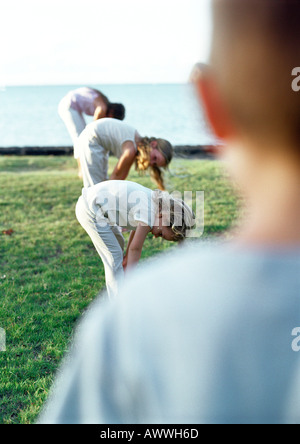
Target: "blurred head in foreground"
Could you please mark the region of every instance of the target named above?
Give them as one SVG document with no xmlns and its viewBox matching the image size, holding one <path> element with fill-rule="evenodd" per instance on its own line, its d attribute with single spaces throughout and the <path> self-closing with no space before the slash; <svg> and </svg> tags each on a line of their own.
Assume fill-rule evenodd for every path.
<svg viewBox="0 0 300 444">
<path fill-rule="evenodd" d="M 244 234 L 250 240 L 275 241 L 280 239 L 284 242 L 300 241 L 300 232 L 296 229 L 295 216 L 299 219 L 300 212 L 298 194 L 300 183 L 300 95 L 292 89 L 292 70 L 300 64 L 300 2 L 290 0 L 213 0 L 214 30 L 209 67 L 198 64 L 197 76 L 193 77 L 208 119 L 216 136 L 225 143 L 223 153 L 236 184 L 246 197 L 246 201 L 252 214 Z"/>
</svg>

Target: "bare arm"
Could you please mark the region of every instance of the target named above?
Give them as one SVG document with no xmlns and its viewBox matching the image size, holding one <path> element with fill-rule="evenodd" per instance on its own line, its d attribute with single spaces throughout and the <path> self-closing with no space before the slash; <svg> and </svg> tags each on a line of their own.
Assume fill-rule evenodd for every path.
<svg viewBox="0 0 300 444">
<path fill-rule="evenodd" d="M 110 180 L 125 180 L 127 177 L 131 167 L 134 162 L 136 155 L 136 151 L 133 142 L 129 141 L 128 141 L 124 143 L 123 148 L 123 153 L 113 171 L 111 175 Z"/>
<path fill-rule="evenodd" d="M 101 95 L 94 100 L 95 111 L 94 114 L 94 120 L 99 120 L 97 119 L 103 118 L 107 116 L 107 109 L 108 105 L 105 100 L 104 101 Z"/>
<path fill-rule="evenodd" d="M 143 224 L 139 224 L 136 230 L 133 234 L 128 245 L 126 254 L 127 260 L 127 269 L 132 267 L 137 264 L 140 259 L 142 251 L 143 245 L 148 234 L 151 230 L 152 229 L 148 226 Z"/>
<path fill-rule="evenodd" d="M 130 233 L 127 246 L 126 253 L 124 256 L 123 262 L 123 266 L 124 270 L 126 270 L 128 263 L 127 265 L 128 259 L 128 252 L 132 241 L 135 234 L 135 232 L 134 230 Z"/>
</svg>

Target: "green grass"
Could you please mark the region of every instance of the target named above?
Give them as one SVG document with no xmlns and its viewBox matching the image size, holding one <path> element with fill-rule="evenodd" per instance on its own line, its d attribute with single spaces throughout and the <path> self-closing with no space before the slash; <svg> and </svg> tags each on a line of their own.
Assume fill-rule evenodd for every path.
<svg viewBox="0 0 300 444">
<path fill-rule="evenodd" d="M 105 286 L 102 264 L 90 240 L 75 218 L 74 207 L 83 187 L 77 176 L 75 161 L 72 157 L 37 157 L 0 156 L 0 327 L 6 330 L 6 352 L 0 352 L 0 424 L 30 424 L 34 422 L 48 393 L 56 370 L 68 346 L 76 322 L 89 304 Z M 205 224 L 204 239 L 225 232 L 236 218 L 237 210 L 237 200 L 218 162 L 214 161 L 186 160 L 175 159 L 172 163 L 171 174 L 167 175 L 168 191 L 205 191 Z M 143 260 L 168 248 L 176 248 L 173 244 L 148 236 L 143 253 Z M 133 171 L 128 178 L 151 188 L 155 188 L 148 176 L 139 176 Z M 11 236 L 1 233 L 10 229 L 14 230 Z M 110 168 L 114 165 L 116 159 L 111 159 Z"/>
</svg>

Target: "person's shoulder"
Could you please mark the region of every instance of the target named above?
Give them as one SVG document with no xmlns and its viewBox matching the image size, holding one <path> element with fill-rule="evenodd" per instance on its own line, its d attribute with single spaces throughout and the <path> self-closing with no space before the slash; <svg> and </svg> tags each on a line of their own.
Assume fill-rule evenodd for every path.
<svg viewBox="0 0 300 444">
<path fill-rule="evenodd" d="M 209 323 L 213 326 L 226 325 L 230 331 L 232 325 L 241 326 L 250 320 L 254 325 L 257 321 L 269 319 L 271 313 L 286 313 L 287 318 L 297 312 L 299 304 L 299 276 L 300 252 L 293 254 L 274 254 L 264 250 L 260 251 L 243 250 L 225 242 L 221 244 L 209 241 L 197 240 L 183 247 L 175 248 L 145 260 L 132 271 L 128 273 L 116 300 L 105 302 L 105 293 L 100 294 L 96 301 L 91 305 L 79 336 L 85 336 L 87 343 L 106 325 L 108 331 L 126 324 L 126 332 L 130 326 L 135 332 L 155 327 L 159 332 L 164 325 L 172 323 L 178 327 L 192 324 L 193 331 L 200 329 L 202 333 Z"/>
<path fill-rule="evenodd" d="M 279 300 L 288 292 L 293 295 L 295 286 L 300 284 L 299 270 L 300 262 L 300 252 L 293 254 L 268 251 L 263 249 L 259 250 L 244 249 L 225 241 L 221 242 L 194 240 L 190 245 L 176 249 L 172 247 L 169 252 L 161 254 L 144 262 L 139 268 L 139 272 L 133 272 L 123 289 L 124 297 L 135 301 L 134 303 L 142 299 L 142 304 L 148 303 L 154 306 L 156 302 L 172 305 L 176 301 L 179 305 L 188 303 L 197 305 L 201 294 L 201 303 L 209 305 L 224 301 L 238 306 L 244 298 L 250 300 L 249 296 L 254 292 L 271 293 L 276 289 Z M 142 298 L 138 295 L 142 294 Z"/>
<path fill-rule="evenodd" d="M 163 293 L 164 295 L 169 294 L 173 294 L 188 289 L 193 290 L 198 287 L 198 283 L 207 279 L 209 275 L 217 272 L 219 264 L 225 260 L 223 248 L 218 248 L 210 242 L 200 241 L 194 241 L 183 246 L 177 246 L 172 247 L 165 252 L 157 255 L 146 260 L 138 266 L 138 271 L 134 270 L 128 278 L 127 283 L 124 287 L 124 293 L 131 294 L 137 293 L 138 288 L 144 288 L 144 295 L 149 294 L 150 299 L 154 293 L 155 294 Z"/>
<path fill-rule="evenodd" d="M 111 304 L 122 316 L 126 313 L 134 313 L 139 316 L 144 316 L 153 318 L 157 317 L 157 310 L 161 310 L 165 313 L 186 311 L 186 306 L 200 314 L 202 319 L 211 314 L 222 316 L 226 312 L 233 316 L 238 312 L 240 307 L 248 307 L 249 311 L 257 309 L 262 300 L 266 306 L 274 306 L 274 294 L 276 294 L 276 303 L 281 307 L 287 305 L 287 293 L 289 297 L 289 306 L 296 307 L 299 303 L 299 294 L 295 291 L 300 285 L 299 267 L 300 263 L 300 252 L 291 253 L 275 252 L 262 249 L 244 249 L 228 242 L 201 240 L 191 240 L 189 245 L 171 248 L 164 253 L 159 254 L 143 261 L 132 272 L 128 272 L 126 279 L 115 304 Z"/>
<path fill-rule="evenodd" d="M 158 273 L 165 273 L 169 270 L 173 272 L 182 270 L 185 274 L 187 273 L 192 274 L 194 269 L 197 268 L 200 273 L 203 268 L 209 268 L 211 264 L 224 259 L 224 254 L 228 253 L 228 248 L 225 244 L 217 245 L 212 241 L 200 240 L 188 240 L 183 244 L 175 245 L 165 252 L 146 261 L 141 267 L 141 272 L 147 273 L 149 268 Z"/>
</svg>

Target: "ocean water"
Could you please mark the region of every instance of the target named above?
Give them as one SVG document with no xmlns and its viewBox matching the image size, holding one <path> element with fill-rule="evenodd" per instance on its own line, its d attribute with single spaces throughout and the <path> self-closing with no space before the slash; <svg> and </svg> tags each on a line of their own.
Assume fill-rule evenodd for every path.
<svg viewBox="0 0 300 444">
<path fill-rule="evenodd" d="M 126 108 L 126 122 L 136 128 L 142 136 L 150 136 L 165 138 L 175 145 L 198 145 L 214 143 L 214 139 L 203 117 L 203 113 L 195 97 L 193 87 L 189 84 L 128 84 L 124 85 L 89 85 L 103 92 L 113 102 L 122 102 Z M 28 86 L 8 87 L 0 89 L 0 147 L 55 146 L 71 146 L 71 141 L 66 129 L 57 112 L 58 103 L 68 91 L 84 85 L 63 85 L 61 86 Z M 92 117 L 86 117 L 87 124 L 92 121 Z"/>
</svg>

